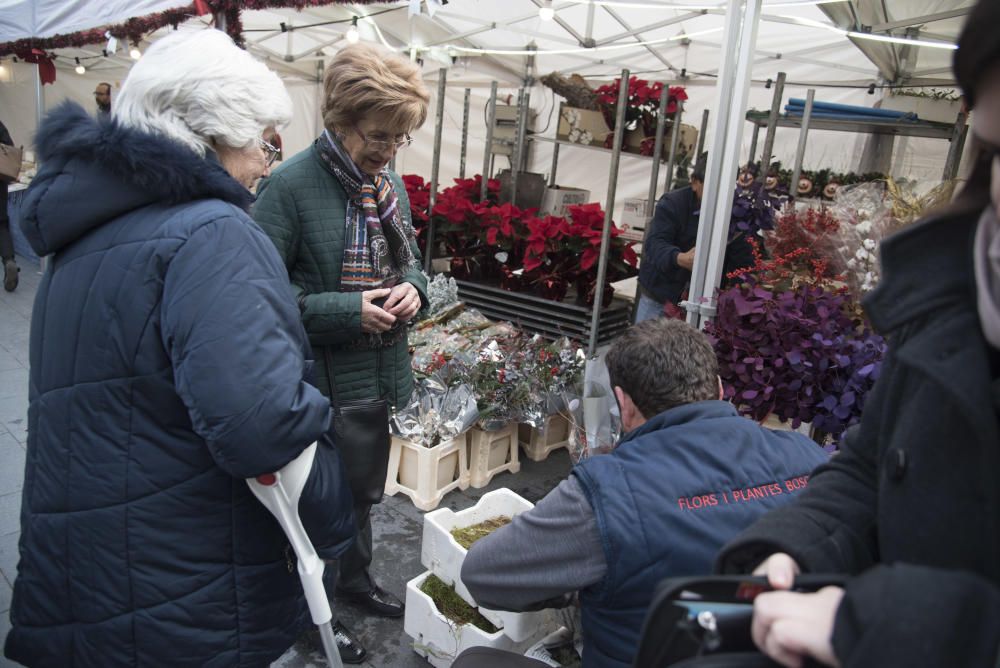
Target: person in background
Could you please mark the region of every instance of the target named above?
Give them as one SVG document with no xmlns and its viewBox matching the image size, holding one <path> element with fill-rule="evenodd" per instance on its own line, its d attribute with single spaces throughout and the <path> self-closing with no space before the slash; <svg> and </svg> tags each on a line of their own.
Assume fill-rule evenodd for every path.
<svg viewBox="0 0 1000 668">
<path fill-rule="evenodd" d="M 983 151 L 964 190 L 950 207 L 887 239 L 881 246 L 882 281 L 863 303 L 872 323 L 891 343 L 878 380 L 866 402 L 859 428 L 848 432 L 841 452 L 813 474 L 808 490 L 792 505 L 768 514 L 725 548 L 717 563 L 721 572 L 766 574 L 774 588 L 787 589 L 798 572 L 849 574 L 845 588 L 829 587 L 811 595 L 779 591 L 756 598 L 752 636 L 761 650 L 785 666 L 800 666 L 810 659 L 832 666 L 995 666 L 1000 655 L 1000 486 L 995 479 L 1000 468 L 1000 221 L 1000 38 L 986 26 L 1000 25 L 1000 2 L 981 0 L 968 16 L 954 60 L 954 71 L 973 115 L 973 131 Z"/>
<path fill-rule="evenodd" d="M 16 262 L 13 241 L 10 229 L 10 222 L 8 212 L 8 191 L 9 183 L 0 177 L 0 229 L 0 259 L 3 263 L 4 278 L 3 282 L 4 288 L 9 293 L 16 289 L 19 279 L 19 268 Z M 0 143 L 10 146 L 14 146 L 14 142 L 5 126 L 0 121 Z"/>
<path fill-rule="evenodd" d="M 703 154 L 697 161 L 690 176 L 690 185 L 664 194 L 657 203 L 643 250 L 643 258 L 638 279 L 640 287 L 639 301 L 636 308 L 636 322 L 664 315 L 665 307 L 679 313 L 674 307 L 680 303 L 689 284 L 695 255 L 707 154 Z M 754 262 L 751 246 L 746 242 L 745 233 L 740 233 L 728 243 L 724 260 L 723 276 L 736 269 L 752 266 Z"/>
<path fill-rule="evenodd" d="M 267 171 L 262 132 L 290 120 L 293 106 L 279 78 L 218 30 L 176 31 L 158 40 L 130 70 L 110 122 L 96 120 L 74 103 L 62 103 L 43 120 L 36 140 L 41 167 L 26 195 L 22 227 L 35 252 L 52 257 L 38 289 L 31 324 L 27 455 L 21 511 L 19 555 L 5 656 L 25 666 L 123 667 L 158 666 L 266 667 L 286 650 L 309 621 L 301 584 L 290 559 L 288 541 L 277 521 L 253 496 L 245 479 L 280 470 L 319 440 L 298 511 L 321 557 L 336 558 L 354 538 L 350 493 L 336 449 L 326 440 L 333 427 L 329 402 L 308 382 L 307 341 L 280 257 L 247 213 L 252 183 Z"/>
<path fill-rule="evenodd" d="M 94 93 L 95 101 L 98 107 L 98 117 L 108 119 L 111 113 L 111 85 L 106 82 L 102 82 L 96 85 Z"/>
<path fill-rule="evenodd" d="M 481 607 L 520 611 L 567 605 L 566 595 L 579 591 L 582 617 L 584 667 L 631 667 L 643 621 L 657 584 L 662 578 L 710 573 L 714 555 L 723 544 L 767 510 L 787 504 L 804 485 L 810 471 L 827 459 L 823 450 L 806 436 L 795 432 L 769 430 L 740 415 L 732 404 L 720 400 L 722 391 L 715 354 L 705 335 L 683 321 L 659 318 L 635 324 L 613 343 L 606 357 L 609 379 L 621 412 L 624 435 L 614 452 L 582 460 L 565 480 L 534 507 L 472 546 L 462 566 L 461 579 Z"/>
<path fill-rule="evenodd" d="M 342 401 L 385 397 L 394 408 L 406 406 L 414 385 L 407 340 L 407 324 L 428 301 L 406 193 L 400 178 L 386 167 L 396 152 L 411 143 L 410 134 L 425 122 L 429 98 L 418 67 L 407 60 L 383 53 L 371 45 L 358 44 L 345 47 L 333 58 L 324 75 L 323 133 L 308 148 L 282 163 L 260 186 L 253 216 L 275 244 L 285 264 L 317 360 L 316 375 L 319 388 L 329 397 Z M 403 603 L 378 585 L 369 572 L 372 555 L 370 504 L 360 503 L 354 507 L 359 533 L 355 546 L 340 561 L 335 593 L 378 616 L 402 617 Z M 361 663 L 367 651 L 339 622 L 336 627 L 343 661 Z"/>
</svg>

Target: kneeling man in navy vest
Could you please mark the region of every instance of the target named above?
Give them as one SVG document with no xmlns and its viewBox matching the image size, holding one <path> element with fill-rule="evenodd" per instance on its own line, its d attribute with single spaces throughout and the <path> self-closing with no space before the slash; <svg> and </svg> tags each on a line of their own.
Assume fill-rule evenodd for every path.
<svg viewBox="0 0 1000 668">
<path fill-rule="evenodd" d="M 480 606 L 492 609 L 522 611 L 567 605 L 577 592 L 582 614 L 583 668 L 632 666 L 643 620 L 658 582 L 668 577 L 710 574 L 715 553 L 730 539 L 769 510 L 790 502 L 807 483 L 810 471 L 826 459 L 826 453 L 808 437 L 795 432 L 769 430 L 739 415 L 732 404 L 723 401 L 716 357 L 704 334 L 681 321 L 661 318 L 635 324 L 613 343 L 605 359 L 626 432 L 613 452 L 581 460 L 568 477 L 534 507 L 472 546 L 463 564 L 461 578 Z"/>
</svg>

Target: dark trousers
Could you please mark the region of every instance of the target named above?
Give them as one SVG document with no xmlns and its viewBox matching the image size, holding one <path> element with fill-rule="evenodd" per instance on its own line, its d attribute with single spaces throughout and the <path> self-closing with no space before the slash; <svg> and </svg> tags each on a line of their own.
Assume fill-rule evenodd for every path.
<svg viewBox="0 0 1000 668">
<path fill-rule="evenodd" d="M 0 259 L 6 260 L 14 258 L 14 249 L 13 242 L 9 226 L 8 205 L 8 183 L 0 181 L 1 188 L 0 189 Z"/>
<path fill-rule="evenodd" d="M 354 515 L 358 529 L 355 541 L 351 547 L 338 559 L 338 574 L 336 586 L 340 591 L 356 593 L 369 591 L 373 585 L 368 571 L 372 560 L 372 531 L 370 513 L 372 505 L 365 503 L 354 505 Z"/>
</svg>

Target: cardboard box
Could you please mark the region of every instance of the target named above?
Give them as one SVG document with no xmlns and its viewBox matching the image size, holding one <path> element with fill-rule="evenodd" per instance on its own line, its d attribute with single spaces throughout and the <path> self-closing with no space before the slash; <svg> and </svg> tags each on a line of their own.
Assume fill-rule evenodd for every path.
<svg viewBox="0 0 1000 668">
<path fill-rule="evenodd" d="M 571 142 L 603 147 L 607 136 L 612 131 L 606 124 L 603 115 L 599 111 L 580 109 L 564 105 L 560 106 L 559 122 L 557 129 L 557 139 Z"/>
<path fill-rule="evenodd" d="M 539 215 L 550 215 L 562 217 L 568 217 L 568 207 L 584 204 L 590 202 L 590 194 L 588 190 L 566 187 L 550 187 L 545 190 Z"/>
<path fill-rule="evenodd" d="M 931 98 L 901 95 L 890 95 L 881 100 L 880 108 L 910 113 L 916 113 L 920 120 L 950 124 L 954 124 L 962 107 L 962 102 Z"/>
</svg>

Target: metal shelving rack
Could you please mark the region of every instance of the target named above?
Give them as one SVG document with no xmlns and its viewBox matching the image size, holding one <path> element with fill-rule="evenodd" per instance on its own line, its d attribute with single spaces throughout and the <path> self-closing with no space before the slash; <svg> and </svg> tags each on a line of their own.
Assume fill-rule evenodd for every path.
<svg viewBox="0 0 1000 668">
<path fill-rule="evenodd" d="M 798 128 L 800 132 L 799 142 L 795 157 L 792 183 L 796 183 L 801 170 L 808 131 L 817 130 L 950 140 L 950 146 L 942 176 L 943 180 L 953 180 L 957 175 L 968 131 L 967 114 L 959 113 L 954 124 L 924 121 L 888 120 L 848 120 L 811 118 L 815 89 L 809 89 L 803 115 L 791 117 L 779 114 L 786 74 L 780 72 L 776 84 L 772 106 L 769 112 L 750 110 L 746 112 L 746 120 L 754 126 L 748 162 L 754 163 L 759 133 L 762 128 L 766 129 L 765 143 L 760 162 L 770 159 L 776 128 Z M 766 169 L 761 168 L 761 179 L 766 175 Z"/>
<path fill-rule="evenodd" d="M 519 295 L 468 282 L 459 282 L 459 294 L 464 300 L 493 315 L 519 321 L 530 329 L 551 334 L 566 334 L 578 339 L 589 338 L 588 354 L 593 356 L 598 346 L 630 323 L 628 304 L 616 299 L 608 308 L 601 308 L 599 300 L 595 300 L 595 306 L 589 310 L 583 307 L 533 298 L 546 304 L 551 314 L 561 309 L 560 322 L 553 327 L 553 318 L 548 319 L 547 330 L 543 325 L 546 319 L 529 318 L 524 311 L 526 295 Z M 603 285 L 607 270 L 607 253 L 610 243 L 611 216 L 614 207 L 625 120 L 627 85 L 620 88 L 612 149 L 580 145 L 549 138 L 527 135 L 525 128 L 527 120 L 527 95 L 519 96 L 523 101 L 516 134 L 511 174 L 512 192 L 516 192 L 517 171 L 528 140 L 554 143 L 552 170 L 549 183 L 554 186 L 560 146 L 566 145 L 609 153 L 611 157 L 608 192 L 605 202 L 605 216 L 599 258 L 597 284 Z M 660 100 L 654 155 L 662 155 L 665 113 L 668 92 L 665 87 Z M 486 145 L 490 146 L 494 140 L 492 131 L 496 112 L 497 82 L 493 81 L 487 111 L 488 116 Z M 652 213 L 661 160 L 653 160 L 651 156 L 634 156 L 652 160 L 650 187 L 647 209 L 647 218 Z M 668 159 L 666 187 L 670 187 L 679 133 L 675 133 Z M 490 166 L 490 151 L 484 153 L 482 195 L 485 199 Z M 443 117 L 443 91 L 439 96 L 436 118 L 439 127 Z M 440 152 L 436 145 L 431 174 L 437 176 Z M 434 177 L 431 186 L 431 207 L 436 199 L 437 181 Z M 683 110 L 681 105 L 676 112 L 674 121 L 679 127 Z M 428 230 L 428 247 L 433 244 L 434 231 L 432 225 Z M 622 69 L 621 79 L 628 82 L 630 71 Z M 467 143 L 463 136 L 461 165 L 465 162 L 464 150 Z M 707 113 L 703 118 L 702 132 L 707 122 Z M 468 131 L 467 125 L 463 124 L 463 135 Z M 441 71 L 439 85 L 445 76 Z"/>
</svg>

